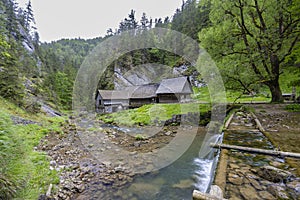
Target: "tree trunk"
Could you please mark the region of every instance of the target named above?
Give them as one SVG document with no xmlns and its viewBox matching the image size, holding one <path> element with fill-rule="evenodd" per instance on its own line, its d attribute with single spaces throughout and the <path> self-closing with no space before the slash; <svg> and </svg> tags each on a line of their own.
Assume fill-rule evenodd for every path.
<svg viewBox="0 0 300 200">
<path fill-rule="evenodd" d="M 284 101 L 282 94 L 282 92 L 280 88 L 279 82 L 278 80 L 276 81 L 271 81 L 268 85 L 269 88 L 271 93 L 272 98 L 271 102 L 274 103 L 279 103 Z"/>
<path fill-rule="evenodd" d="M 277 55 L 275 54 L 271 54 L 270 57 L 270 61 L 272 68 L 271 74 L 270 76 L 271 79 L 267 84 L 270 89 L 271 95 L 272 95 L 272 99 L 271 102 L 274 103 L 278 103 L 283 102 L 284 98 L 283 100 L 282 92 L 280 88 L 279 82 L 280 70 L 280 63 Z"/>
</svg>

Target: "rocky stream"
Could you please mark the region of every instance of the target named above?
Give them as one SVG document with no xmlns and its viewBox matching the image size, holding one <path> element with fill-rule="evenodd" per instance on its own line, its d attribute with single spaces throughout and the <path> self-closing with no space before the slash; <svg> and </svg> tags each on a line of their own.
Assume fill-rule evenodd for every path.
<svg viewBox="0 0 300 200">
<path fill-rule="evenodd" d="M 156 129 L 158 127 L 148 127 L 151 131 L 155 130 L 156 135 L 145 139 L 138 140 L 124 130 L 102 124 L 98 121 L 89 120 L 89 116 L 84 115 L 79 118 L 70 118 L 64 128 L 65 135 L 60 135 L 55 133 L 47 135 L 37 148 L 42 151 L 46 151 L 51 158 L 50 164 L 52 170 L 60 171 L 60 183 L 48 195 L 41 195 L 40 199 L 130 199 L 134 200 L 143 199 L 191 199 L 193 190 L 198 189 L 205 184 L 209 183 L 212 176 L 211 171 L 206 169 L 197 174 L 200 165 L 212 168 L 212 163 L 196 160 L 200 148 L 195 148 L 192 151 L 188 150 L 188 155 L 166 169 L 152 170 L 158 166 L 153 165 L 153 158 L 143 157 L 141 160 L 139 153 L 155 152 L 169 143 L 180 134 L 191 135 L 190 140 L 204 140 L 205 127 L 190 126 L 182 127 L 171 125 Z M 224 198 L 231 199 L 300 199 L 300 180 L 296 168 L 291 167 L 285 158 L 254 154 L 231 150 L 222 150 L 220 163 L 227 163 L 219 169 L 214 182 L 224 191 Z M 262 132 L 258 130 L 253 117 L 249 112 L 243 110 L 236 113 L 229 127 L 224 134 L 224 143 L 266 149 L 277 149 Z M 122 156 L 123 147 L 130 154 Z M 224 180 L 217 179 L 220 173 L 224 176 Z M 184 170 L 186 163 L 191 163 L 185 172 Z M 201 180 L 209 179 L 204 184 Z M 195 131 L 197 136 L 191 137 Z M 199 143 L 191 142 L 199 147 Z M 204 192 L 208 192 L 209 184 Z M 114 148 L 115 144 L 121 148 Z"/>
</svg>

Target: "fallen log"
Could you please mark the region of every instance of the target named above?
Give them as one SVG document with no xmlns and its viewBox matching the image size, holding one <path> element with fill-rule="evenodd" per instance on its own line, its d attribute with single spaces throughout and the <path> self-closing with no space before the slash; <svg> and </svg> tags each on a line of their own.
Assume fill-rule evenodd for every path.
<svg viewBox="0 0 300 200">
<path fill-rule="evenodd" d="M 252 153 L 264 154 L 265 155 L 270 155 L 284 157 L 300 158 L 300 153 L 284 152 L 283 151 L 269 150 L 255 148 L 239 146 L 234 145 L 222 144 L 210 144 L 211 147 L 216 148 L 230 149 L 244 151 Z"/>
<path fill-rule="evenodd" d="M 251 113 L 252 117 L 253 117 L 258 129 L 263 133 L 265 132 L 265 130 L 257 117 L 252 111 Z"/>
<path fill-rule="evenodd" d="M 224 126 L 225 129 L 229 129 L 228 128 L 234 116 L 235 112 L 233 112 L 226 122 Z"/>
</svg>

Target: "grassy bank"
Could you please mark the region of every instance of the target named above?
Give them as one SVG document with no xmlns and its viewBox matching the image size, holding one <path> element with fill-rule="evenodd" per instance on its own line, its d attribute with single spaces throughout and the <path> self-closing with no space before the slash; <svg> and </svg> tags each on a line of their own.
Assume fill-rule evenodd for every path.
<svg viewBox="0 0 300 200">
<path fill-rule="evenodd" d="M 270 102 L 271 100 L 270 95 L 266 90 L 260 94 L 259 94 L 252 96 L 244 94 L 241 95 L 239 92 L 234 91 L 230 90 L 226 90 L 226 98 L 228 103 L 234 103 L 232 102 L 239 103 L 259 102 Z M 201 102 L 210 102 L 210 95 L 208 87 L 202 87 L 200 88 L 194 88 L 194 99 Z"/>
<path fill-rule="evenodd" d="M 48 118 L 42 115 L 34 115 L 27 113 L 10 103 L 0 98 L 0 181 L 0 199 L 10 199 L 14 198 L 19 199 L 37 199 L 40 194 L 45 193 L 50 183 L 56 184 L 60 181 L 57 172 L 49 170 L 49 158 L 45 153 L 36 151 L 34 149 L 43 137 L 50 132 L 61 132 L 61 125 L 65 119 L 61 118 Z M 11 115 L 38 122 L 37 124 L 19 125 L 15 125 L 11 119 Z"/>
<path fill-rule="evenodd" d="M 154 121 L 162 121 L 170 119 L 174 115 L 192 113 L 198 112 L 201 113 L 207 113 L 210 109 L 210 104 L 204 104 L 191 103 L 187 104 L 161 104 L 145 105 L 139 108 L 135 109 L 125 110 L 120 112 L 98 116 L 100 117 L 98 118 L 106 123 L 114 123 L 122 125 L 130 126 L 137 125 L 150 125 L 154 123 Z"/>
</svg>

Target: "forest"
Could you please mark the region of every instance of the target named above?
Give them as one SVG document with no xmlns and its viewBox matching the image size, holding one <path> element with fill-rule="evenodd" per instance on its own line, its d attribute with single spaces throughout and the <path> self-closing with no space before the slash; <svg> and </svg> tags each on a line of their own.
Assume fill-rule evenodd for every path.
<svg viewBox="0 0 300 200">
<path fill-rule="evenodd" d="M 86 57 L 98 44 L 107 39 L 134 29 L 139 34 L 156 27 L 160 27 L 177 31 L 192 38 L 211 55 L 221 72 L 227 93 L 234 95 L 233 100 L 243 95 L 254 95 L 266 97 L 272 103 L 280 103 L 284 101 L 283 93 L 291 93 L 294 87 L 299 97 L 300 85 L 300 0 L 228 0 L 224 1 L 214 0 L 185 0 L 172 16 L 164 18 L 153 19 L 144 12 L 141 19 L 137 19 L 135 10 L 130 10 L 128 15 L 118 24 L 116 29 L 108 28 L 106 35 L 91 39 L 83 39 L 79 38 L 71 39 L 65 38 L 47 43 L 40 41 L 39 34 L 35 24 L 35 20 L 31 2 L 29 0 L 25 8 L 20 8 L 14 0 L 0 0 L 0 100 L 13 104 L 13 109 L 21 109 L 33 114 L 39 113 L 42 105 L 47 105 L 63 113 L 69 113 L 72 109 L 73 86 L 77 73 Z M 183 58 L 176 54 L 159 49 L 152 48 L 133 51 L 118 58 L 107 69 L 99 81 L 98 89 L 114 89 L 114 66 L 129 67 L 149 63 L 158 63 L 172 68 L 187 65 L 189 69 L 184 75 L 190 76 L 196 70 Z M 9 175 L 5 175 L 5 162 L 0 158 L 0 200 L 5 193 L 7 198 L 15 195 L 19 186 L 9 191 L 2 191 L 2 186 L 9 183 Z M 7 136 L 3 132 L 9 126 L 8 117 L 3 115 L 0 119 L 0 156 L 5 156 Z M 197 78 L 201 82 L 201 74 L 197 74 Z M 194 87 L 195 91 L 202 90 Z M 7 131 L 11 134 L 14 130 Z M 47 130 L 38 129 L 42 132 Z M 4 103 L 0 105 L 8 105 Z"/>
<path fill-rule="evenodd" d="M 78 70 L 84 59 L 95 46 L 107 38 L 132 29 L 143 31 L 156 27 L 168 28 L 185 34 L 198 41 L 201 47 L 205 48 L 216 62 L 222 73 L 226 89 L 246 93 L 259 93 L 261 88 L 272 96 L 271 102 L 282 102 L 282 88 L 291 90 L 291 86 L 299 86 L 299 80 L 293 78 L 288 82 L 284 80 L 285 85 L 280 86 L 280 76 L 285 73 L 293 73 L 299 69 L 299 5 L 297 1 L 280 1 L 280 5 L 269 1 L 269 3 L 256 1 L 249 3 L 245 1 L 238 1 L 222 5 L 217 1 L 212 2 L 189 0 L 183 2 L 182 6 L 175 11 L 174 15 L 163 19 L 153 19 L 144 13 L 140 20 L 136 19 L 133 9 L 114 31 L 111 27 L 105 36 L 92 39 L 63 39 L 49 43 L 40 43 L 38 32 L 35 27 L 34 15 L 30 1 L 24 11 L 12 0 L 1 1 L 1 54 L 1 96 L 14 102 L 19 105 L 29 109 L 38 106 L 38 102 L 31 99 L 37 97 L 58 106 L 62 109 L 67 110 L 71 109 L 71 98 L 73 84 Z M 108 69 L 104 77 L 99 83 L 99 88 L 110 89 L 114 88 L 112 77 L 113 70 L 115 64 L 124 66 L 155 62 L 173 67 L 185 64 L 184 59 L 158 49 L 146 49 L 133 52 L 118 59 Z"/>
</svg>

